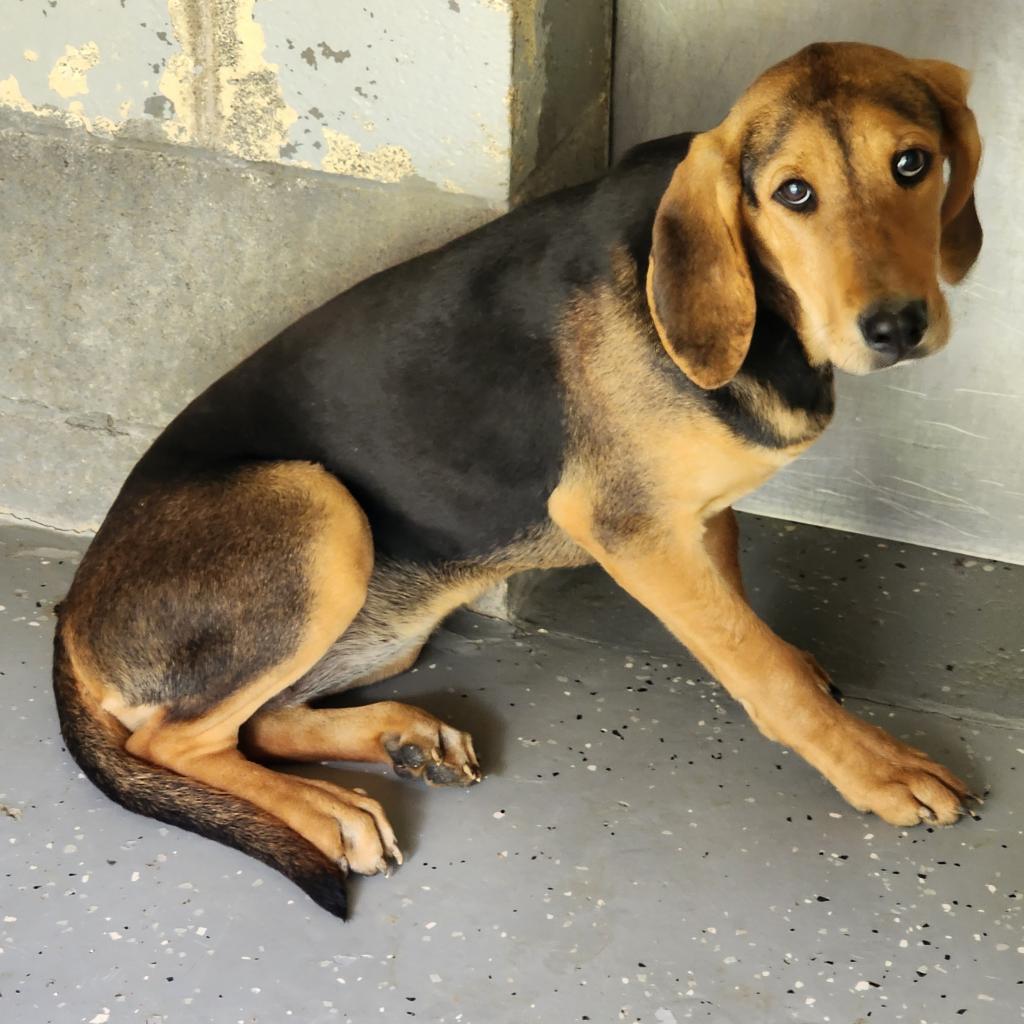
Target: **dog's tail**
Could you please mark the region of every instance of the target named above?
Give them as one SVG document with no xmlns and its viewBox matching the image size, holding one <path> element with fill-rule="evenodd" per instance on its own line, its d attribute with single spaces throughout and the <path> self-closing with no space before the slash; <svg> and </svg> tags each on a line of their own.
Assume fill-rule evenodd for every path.
<svg viewBox="0 0 1024 1024">
<path fill-rule="evenodd" d="M 103 710 L 75 676 L 58 626 L 54 646 L 54 689 L 61 730 L 67 749 L 89 779 L 106 794 L 127 809 L 194 832 L 233 847 L 275 868 L 302 888 L 317 904 L 344 920 L 347 906 L 344 874 L 325 855 L 277 819 L 241 799 L 132 756 L 124 749 L 125 731 L 120 722 Z"/>
</svg>

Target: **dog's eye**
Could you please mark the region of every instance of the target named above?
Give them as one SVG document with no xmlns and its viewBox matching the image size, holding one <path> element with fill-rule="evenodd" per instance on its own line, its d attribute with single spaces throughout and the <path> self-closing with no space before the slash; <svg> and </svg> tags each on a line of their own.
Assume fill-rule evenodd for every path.
<svg viewBox="0 0 1024 1024">
<path fill-rule="evenodd" d="M 814 189 L 805 181 L 800 179 L 788 179 L 775 192 L 773 198 L 784 205 L 795 210 L 808 211 L 814 208 L 816 204 Z"/>
<path fill-rule="evenodd" d="M 893 159 L 892 168 L 894 177 L 898 184 L 905 186 L 913 185 L 924 177 L 931 163 L 931 154 L 924 150 L 916 148 L 912 148 L 897 153 Z"/>
</svg>

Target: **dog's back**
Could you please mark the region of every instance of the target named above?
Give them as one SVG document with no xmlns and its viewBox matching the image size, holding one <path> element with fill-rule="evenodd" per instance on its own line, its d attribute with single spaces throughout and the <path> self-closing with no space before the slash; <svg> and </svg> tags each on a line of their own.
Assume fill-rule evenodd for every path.
<svg viewBox="0 0 1024 1024">
<path fill-rule="evenodd" d="M 483 555 L 546 518 L 545 500 L 557 481 L 566 447 L 564 393 L 559 377 L 558 330 L 574 295 L 611 276 L 612 248 L 629 250 L 639 268 L 645 267 L 656 205 L 674 168 L 685 152 L 690 136 L 676 136 L 637 147 L 605 178 L 531 203 L 437 250 L 377 274 L 324 304 L 278 335 L 192 402 L 159 437 L 128 482 L 129 493 L 151 474 L 162 478 L 177 467 L 186 473 L 253 460 L 305 460 L 322 464 L 346 484 L 369 517 L 377 551 L 418 562 L 456 561 Z"/>
</svg>

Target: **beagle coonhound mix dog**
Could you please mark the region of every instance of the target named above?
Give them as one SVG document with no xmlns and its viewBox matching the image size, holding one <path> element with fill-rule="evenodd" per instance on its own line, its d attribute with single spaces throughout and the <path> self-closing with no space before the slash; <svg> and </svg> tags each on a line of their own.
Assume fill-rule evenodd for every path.
<svg viewBox="0 0 1024 1024">
<path fill-rule="evenodd" d="M 344 917 L 346 871 L 374 874 L 402 857 L 380 804 L 327 782 L 279 773 L 263 763 L 276 760 L 376 761 L 435 784 L 469 784 L 481 777 L 470 737 L 418 709 L 391 701 L 344 709 L 314 709 L 311 700 L 405 672 L 442 616 L 519 570 L 597 563 L 666 625 L 747 710 L 764 734 L 800 753 L 855 807 L 900 826 L 955 822 L 968 791 L 948 770 L 840 707 L 815 659 L 771 633 L 743 598 L 732 503 L 807 449 L 831 419 L 834 367 L 861 374 L 934 353 L 946 344 L 950 321 L 938 277 L 956 283 L 975 261 L 982 240 L 972 195 L 981 148 L 962 69 L 862 45 L 815 44 L 764 73 L 714 130 L 640 144 L 602 179 L 527 205 L 450 244 L 370 278 L 302 318 L 211 386 L 172 422 L 134 468 L 84 558 L 58 616 L 53 683 L 65 742 L 87 776 L 123 806 L 233 845 L 282 871 L 325 908 Z"/>
</svg>

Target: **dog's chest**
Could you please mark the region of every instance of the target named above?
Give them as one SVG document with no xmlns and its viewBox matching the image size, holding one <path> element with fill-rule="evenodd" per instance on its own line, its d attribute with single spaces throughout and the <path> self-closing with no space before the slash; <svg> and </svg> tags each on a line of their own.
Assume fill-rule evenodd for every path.
<svg viewBox="0 0 1024 1024">
<path fill-rule="evenodd" d="M 812 439 L 779 448 L 759 446 L 738 436 L 722 424 L 704 416 L 688 422 L 684 420 L 658 438 L 649 450 L 653 452 L 652 481 L 656 493 L 672 507 L 703 519 L 721 510 L 762 485 L 781 468 L 791 462 L 811 444 Z"/>
</svg>

